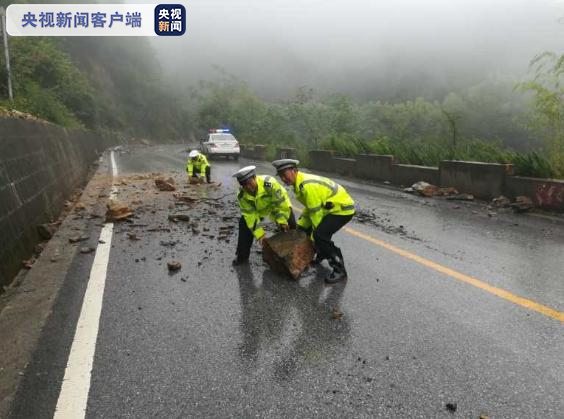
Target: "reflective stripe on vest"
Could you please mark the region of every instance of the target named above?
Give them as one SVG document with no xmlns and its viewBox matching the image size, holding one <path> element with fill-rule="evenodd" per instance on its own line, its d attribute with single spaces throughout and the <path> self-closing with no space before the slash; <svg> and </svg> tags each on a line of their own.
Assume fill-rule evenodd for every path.
<svg viewBox="0 0 564 419">
<path fill-rule="evenodd" d="M 301 183 L 301 185 L 310 184 L 319 184 L 326 187 L 332 191 L 332 194 L 328 197 L 330 198 L 337 194 L 338 190 L 338 185 L 332 185 L 324 181 L 315 179 L 308 179 Z"/>
</svg>

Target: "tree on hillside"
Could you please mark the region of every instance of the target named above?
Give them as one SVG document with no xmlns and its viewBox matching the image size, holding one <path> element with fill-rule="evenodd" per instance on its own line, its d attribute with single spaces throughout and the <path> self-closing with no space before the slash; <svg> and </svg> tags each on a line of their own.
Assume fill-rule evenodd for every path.
<svg viewBox="0 0 564 419">
<path fill-rule="evenodd" d="M 564 55 L 558 55 L 552 52 L 545 52 L 532 59 L 531 66 L 535 72 L 534 78 L 519 85 L 520 89 L 532 93 L 532 110 L 529 121 L 530 127 L 543 138 L 546 151 L 549 159 L 559 176 L 564 176 L 564 89 L 563 85 L 564 79 Z"/>
</svg>

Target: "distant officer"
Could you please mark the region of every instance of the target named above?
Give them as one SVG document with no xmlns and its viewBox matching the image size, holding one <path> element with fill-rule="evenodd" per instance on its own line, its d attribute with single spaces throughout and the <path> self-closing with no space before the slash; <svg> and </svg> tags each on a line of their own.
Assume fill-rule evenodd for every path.
<svg viewBox="0 0 564 419">
<path fill-rule="evenodd" d="M 205 175 L 207 183 L 210 183 L 211 171 L 210 166 L 207 159 L 205 155 L 200 153 L 198 150 L 192 150 L 189 154 L 187 162 L 186 170 L 189 177 L 196 177 Z"/>
<path fill-rule="evenodd" d="M 272 162 L 272 163 L 284 184 L 293 186 L 296 199 L 303 204 L 305 208 L 297 222 L 298 228 L 304 230 L 309 234 L 313 233 L 314 243 L 317 253 L 316 262 L 320 263 L 324 258 L 328 260 L 333 269 L 331 275 L 324 280 L 329 284 L 348 279 L 341 250 L 332 242 L 332 236 L 352 219 L 355 212 L 355 203 L 344 187 L 327 178 L 299 171 L 297 167 L 300 161 L 291 159 L 283 159 Z"/>
<path fill-rule="evenodd" d="M 265 238 L 265 231 L 259 224 L 267 215 L 284 231 L 296 228 L 295 218 L 291 207 L 291 203 L 286 190 L 277 181 L 274 177 L 263 175 L 256 175 L 256 166 L 248 166 L 237 171 L 234 175 L 241 187 L 237 196 L 242 216 L 239 223 L 239 234 L 235 260 L 232 261 L 235 266 L 248 261 L 254 237 L 263 247 Z"/>
</svg>

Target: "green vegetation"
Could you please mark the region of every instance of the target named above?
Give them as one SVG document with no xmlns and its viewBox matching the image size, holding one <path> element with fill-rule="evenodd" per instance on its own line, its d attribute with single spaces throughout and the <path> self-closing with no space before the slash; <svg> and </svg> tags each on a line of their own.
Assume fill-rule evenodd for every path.
<svg viewBox="0 0 564 419">
<path fill-rule="evenodd" d="M 229 125 L 243 143 L 268 145 L 272 154 L 275 144 L 297 147 L 300 159 L 306 159 L 308 149 L 332 149 L 342 156 L 352 156 L 363 153 L 392 154 L 400 163 L 436 166 L 439 161 L 449 159 L 505 163 L 513 163 L 516 173 L 523 176 L 556 177 L 563 168 L 540 153 L 524 146 L 535 143 L 526 127 L 517 120 L 526 116 L 522 95 L 514 90 L 515 83 L 492 81 L 486 82 L 461 94 L 449 94 L 442 103 L 427 101 L 423 98 L 397 103 L 370 102 L 358 105 L 345 96 L 337 95 L 317 99 L 311 89 L 299 89 L 292 100 L 275 104 L 264 102 L 243 83 L 230 77 L 224 77 L 221 81 L 201 84 L 194 97 L 195 116 L 200 128 Z"/>
<path fill-rule="evenodd" d="M 529 115 L 529 127 L 543 139 L 545 149 L 548 155 L 550 164 L 554 169 L 557 176 L 564 177 L 564 88 L 562 84 L 564 80 L 564 55 L 559 56 L 553 53 L 545 52 L 534 59 L 531 64 L 535 69 L 535 76 L 533 80 L 519 84 L 521 90 L 533 93 L 532 109 Z"/>
<path fill-rule="evenodd" d="M 132 37 L 68 37 L 10 37 L 10 59 L 15 103 L 9 103 L 7 96 L 7 79 L 3 49 L 0 55 L 0 106 L 28 113 L 66 127 L 80 127 L 123 134 L 126 138 L 143 137 L 159 141 L 177 141 L 187 134 L 190 123 L 179 94 L 175 89 L 164 82 L 161 68 L 147 39 Z M 5 7 L 13 2 L 0 0 L 0 5 Z"/>
</svg>

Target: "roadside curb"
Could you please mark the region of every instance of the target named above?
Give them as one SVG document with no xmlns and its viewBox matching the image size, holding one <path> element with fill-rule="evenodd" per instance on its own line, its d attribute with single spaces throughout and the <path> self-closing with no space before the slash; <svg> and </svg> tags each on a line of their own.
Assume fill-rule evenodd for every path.
<svg viewBox="0 0 564 419">
<path fill-rule="evenodd" d="M 66 278 L 68 269 L 78 252 L 80 245 L 69 243 L 69 237 L 86 233 L 90 224 L 79 214 L 92 214 L 103 215 L 105 211 L 105 200 L 100 198 L 101 193 L 108 193 L 112 181 L 108 171 L 109 165 L 106 155 L 100 159 L 100 165 L 85 187 L 78 201 L 85 205 L 79 212 L 76 208 L 69 212 L 58 230 L 47 244 L 30 271 L 20 273 L 14 283 L 0 299 L 0 382 L 0 417 L 7 417 L 18 388 L 22 380 L 45 325 L 52 313 L 54 305 Z M 96 224 L 103 224 L 103 218 L 94 220 Z"/>
</svg>

